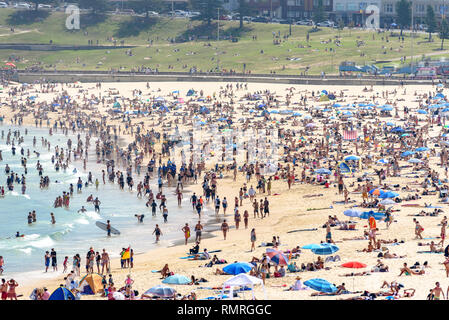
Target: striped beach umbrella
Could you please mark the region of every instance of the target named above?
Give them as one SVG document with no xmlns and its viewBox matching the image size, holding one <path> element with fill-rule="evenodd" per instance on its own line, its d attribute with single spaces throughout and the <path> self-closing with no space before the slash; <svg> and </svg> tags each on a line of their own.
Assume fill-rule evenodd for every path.
<svg viewBox="0 0 449 320">
<path fill-rule="evenodd" d="M 277 265 L 283 265 L 287 266 L 289 261 L 289 260 L 286 255 L 282 252 L 278 250 L 272 249 L 266 249 L 266 253 L 269 258 L 270 258 L 270 262 L 272 262 Z"/>
</svg>

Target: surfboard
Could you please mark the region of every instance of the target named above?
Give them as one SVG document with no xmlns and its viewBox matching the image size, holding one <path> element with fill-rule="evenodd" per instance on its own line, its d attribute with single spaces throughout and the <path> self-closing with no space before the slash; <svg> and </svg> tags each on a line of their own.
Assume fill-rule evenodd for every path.
<svg viewBox="0 0 449 320">
<path fill-rule="evenodd" d="M 107 231 L 107 224 L 99 221 L 95 222 L 96 226 L 105 231 Z M 111 227 L 111 234 L 118 235 L 120 235 L 120 231 L 118 230 L 113 227 Z"/>
</svg>

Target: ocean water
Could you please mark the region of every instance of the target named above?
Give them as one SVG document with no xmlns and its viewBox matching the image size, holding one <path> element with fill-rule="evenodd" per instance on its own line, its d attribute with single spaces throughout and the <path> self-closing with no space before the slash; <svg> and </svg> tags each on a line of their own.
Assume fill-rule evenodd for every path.
<svg viewBox="0 0 449 320">
<path fill-rule="evenodd" d="M 92 137 L 87 169 L 83 170 L 82 160 L 73 161 L 66 172 L 55 170 L 51 160 L 55 145 L 66 148 L 67 139 L 71 137 L 74 142 L 78 139 L 74 136 L 58 133 L 48 136 L 48 129 L 28 127 L 28 133 L 21 145 L 25 150 L 30 149 L 30 157 L 27 164 L 28 169 L 26 194 L 21 195 L 21 185 L 15 184 L 14 191 L 7 191 L 5 197 L 0 199 L 0 255 L 5 258 L 4 276 L 20 277 L 21 274 L 44 271 L 44 253 L 54 248 L 57 252 L 58 266 L 61 271 L 64 256 L 69 256 L 69 271 L 73 255 L 79 253 L 83 261 L 90 246 L 100 252 L 104 247 L 111 257 L 118 257 L 121 249 L 130 245 L 136 254 L 158 247 L 171 245 L 176 240 L 183 238 L 182 227 L 186 222 L 192 227 L 198 221 L 198 217 L 189 204 L 190 195 L 185 192 L 182 206 L 178 207 L 174 188 L 164 187 L 164 193 L 168 200 L 168 223 L 163 222 L 162 214 L 157 209 L 157 215 L 153 217 L 150 208 L 145 207 L 146 199 L 137 198 L 136 188 L 132 191 L 119 189 L 117 184 L 108 183 L 103 184 L 101 169 L 106 169 L 104 165 L 96 163 L 95 146 L 96 137 Z M 0 140 L 0 149 L 4 158 L 0 163 L 0 185 L 6 186 L 6 175 L 4 170 L 6 163 L 20 176 L 24 171 L 21 165 L 20 147 L 16 145 L 16 156 L 12 155 L 11 146 L 6 145 L 6 134 L 9 129 L 18 130 L 24 135 L 25 127 L 3 126 L 0 129 L 5 131 L 5 138 Z M 53 204 L 56 197 L 69 190 L 70 183 L 74 183 L 75 191 L 70 201 L 70 209 L 54 208 Z M 97 191 L 93 184 L 83 189 L 81 193 L 76 193 L 76 183 L 79 177 L 86 182 L 89 170 L 93 175 L 93 182 L 97 177 L 101 183 Z M 111 225 L 122 233 L 118 236 L 107 237 L 105 232 L 95 225 L 96 221 L 106 222 L 111 219 Z M 39 186 L 40 178 L 36 169 L 37 159 L 42 163 L 44 169 L 43 176 L 49 176 L 51 182 L 49 188 L 41 190 Z M 101 201 L 100 213 L 96 213 L 92 204 L 85 202 L 90 193 Z M 161 227 L 163 235 L 159 244 L 154 244 L 155 238 L 152 234 L 156 223 Z M 37 221 L 30 226 L 27 222 L 27 214 L 36 209 Z M 42 147 L 41 137 L 47 138 L 51 144 L 51 152 Z M 153 194 L 157 194 L 157 182 L 155 178 L 150 184 Z M 144 224 L 138 223 L 135 214 L 145 214 Z M 143 177 L 133 173 L 135 186 Z M 51 211 L 55 214 L 56 224 L 52 226 L 50 216 Z M 213 215 L 213 210 L 205 208 L 204 216 Z M 88 211 L 84 213 L 77 213 L 83 204 Z M 26 236 L 22 238 L 14 238 L 17 231 Z M 35 135 L 37 139 L 36 147 L 31 143 Z M 34 154 L 33 149 L 41 153 L 39 158 Z M 73 173 L 73 168 L 77 168 L 77 173 Z M 204 217 L 201 222 L 206 222 Z"/>
</svg>

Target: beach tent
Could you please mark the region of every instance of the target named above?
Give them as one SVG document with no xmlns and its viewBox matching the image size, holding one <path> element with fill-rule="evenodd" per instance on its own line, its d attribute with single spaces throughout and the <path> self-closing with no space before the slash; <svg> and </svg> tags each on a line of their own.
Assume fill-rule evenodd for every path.
<svg viewBox="0 0 449 320">
<path fill-rule="evenodd" d="M 195 91 L 192 89 L 190 89 L 189 91 L 188 89 L 187 96 L 191 96 L 195 94 Z"/>
<path fill-rule="evenodd" d="M 67 289 L 63 287 L 59 287 L 61 288 L 56 289 L 51 295 L 48 300 L 75 300 L 75 296 Z"/>
<path fill-rule="evenodd" d="M 329 101 L 330 100 L 328 96 L 326 95 L 321 95 L 320 100 L 320 102 L 325 101 Z"/>
<path fill-rule="evenodd" d="M 224 295 L 224 290 L 227 286 L 228 287 L 230 288 L 230 292 L 229 296 L 232 300 L 233 296 L 233 287 L 250 287 L 252 292 L 252 297 L 253 301 L 255 299 L 254 292 L 254 286 L 257 285 L 262 285 L 262 286 L 264 293 L 264 299 L 266 299 L 266 294 L 262 279 L 244 274 L 240 274 L 238 275 L 233 277 L 225 281 L 223 284 L 222 294 Z"/>
<path fill-rule="evenodd" d="M 165 278 L 161 283 L 168 284 L 185 285 L 191 283 L 191 280 L 187 277 L 183 275 L 176 274 Z"/>
<path fill-rule="evenodd" d="M 81 293 L 82 294 L 92 295 L 97 293 L 103 291 L 102 278 L 102 276 L 98 274 L 94 273 L 84 276 L 81 280 L 78 289 Z"/>
<path fill-rule="evenodd" d="M 115 103 L 114 101 L 113 108 L 120 108 L 121 107 L 120 103 L 116 101 Z"/>
</svg>

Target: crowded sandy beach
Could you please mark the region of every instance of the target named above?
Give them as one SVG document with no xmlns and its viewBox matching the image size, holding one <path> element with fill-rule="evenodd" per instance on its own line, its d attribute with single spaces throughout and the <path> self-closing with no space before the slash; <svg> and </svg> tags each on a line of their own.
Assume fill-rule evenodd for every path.
<svg viewBox="0 0 449 320">
<path fill-rule="evenodd" d="M 390 86 L 287 85 L 272 83 L 122 83 L 20 84 L 11 82 L 4 86 L 0 95 L 1 137 L 1 201 L 15 201 L 14 214 L 2 206 L 1 215 L 18 215 L 21 221 L 13 227 L 1 226 L 0 243 L 10 237 L 24 238 L 33 250 L 22 250 L 9 257 L 5 249 L 0 249 L 0 271 L 2 299 L 37 300 L 81 299 L 110 300 L 170 299 L 185 300 L 247 299 L 304 300 L 312 299 L 345 300 L 447 299 L 449 288 L 449 244 L 446 240 L 448 191 L 447 89 L 441 84 L 430 85 Z M 40 224 L 42 229 L 57 227 L 67 215 L 81 215 L 87 211 L 94 212 L 81 224 L 71 226 L 72 233 L 90 227 L 80 243 L 68 233 L 60 236 L 48 246 L 32 247 L 33 224 Z M 35 187 L 43 206 L 34 212 L 20 208 Z M 67 171 L 72 175 L 69 182 L 55 181 L 54 174 Z M 37 264 L 31 270 L 20 263 L 8 264 L 13 259 Z M 52 165 L 39 166 L 45 153 Z M 14 159 L 21 160 L 17 166 L 7 167 Z M 49 196 L 50 191 L 61 195 L 55 199 Z M 57 142 L 48 143 L 57 136 Z"/>
</svg>

